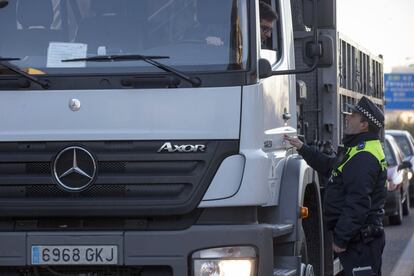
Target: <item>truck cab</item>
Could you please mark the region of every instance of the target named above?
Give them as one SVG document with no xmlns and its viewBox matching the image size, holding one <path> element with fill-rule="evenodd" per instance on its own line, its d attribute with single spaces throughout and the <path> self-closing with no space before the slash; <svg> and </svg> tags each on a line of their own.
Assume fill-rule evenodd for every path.
<svg viewBox="0 0 414 276">
<path fill-rule="evenodd" d="M 279 16 L 265 41 L 261 39 L 259 0 L 10 0 L 0 4 L 0 203 L 0 275 L 35 275 L 67 273 L 71 275 L 149 275 L 182 276 L 235 275 L 240 276 L 303 275 L 330 275 L 334 273 L 332 251 L 325 252 L 321 196 L 317 174 L 284 142 L 283 135 L 307 134 L 312 126 L 303 115 L 312 100 L 308 82 L 297 82 L 296 74 L 309 72 L 322 64 L 337 72 L 337 59 L 329 58 L 335 39 L 321 38 L 321 44 L 331 45 L 318 58 L 323 62 L 312 61 L 319 53 L 317 25 L 307 27 L 297 18 L 315 18 L 317 6 L 310 7 L 298 0 L 266 0 Z M 307 209 L 314 215 L 307 218 Z M 312 34 L 317 41 L 312 45 Z"/>
</svg>

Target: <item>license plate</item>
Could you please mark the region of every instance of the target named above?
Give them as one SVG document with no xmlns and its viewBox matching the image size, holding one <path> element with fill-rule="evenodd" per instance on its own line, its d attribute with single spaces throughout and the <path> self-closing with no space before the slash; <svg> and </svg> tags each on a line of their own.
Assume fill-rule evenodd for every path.
<svg viewBox="0 0 414 276">
<path fill-rule="evenodd" d="M 92 245 L 94 246 L 50 246 L 34 245 L 31 249 L 31 259 L 32 265 L 116 265 L 118 262 L 118 247 L 112 245 L 98 246 Z"/>
</svg>

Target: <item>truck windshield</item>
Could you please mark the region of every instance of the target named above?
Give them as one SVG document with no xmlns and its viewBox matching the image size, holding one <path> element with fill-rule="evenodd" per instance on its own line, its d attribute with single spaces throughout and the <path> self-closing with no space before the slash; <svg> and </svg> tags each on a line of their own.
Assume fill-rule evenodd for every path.
<svg viewBox="0 0 414 276">
<path fill-rule="evenodd" d="M 11 0 L 9 5 L 0 10 L 0 56 L 21 58 L 10 62 L 20 68 L 32 68 L 47 74 L 135 73 L 161 71 L 141 60 L 134 60 L 123 62 L 61 62 L 66 59 L 80 59 L 100 55 L 126 55 L 131 54 L 165 56 L 170 57 L 162 63 L 182 71 L 214 71 L 245 70 L 248 56 L 247 0 L 37 0 Z"/>
</svg>

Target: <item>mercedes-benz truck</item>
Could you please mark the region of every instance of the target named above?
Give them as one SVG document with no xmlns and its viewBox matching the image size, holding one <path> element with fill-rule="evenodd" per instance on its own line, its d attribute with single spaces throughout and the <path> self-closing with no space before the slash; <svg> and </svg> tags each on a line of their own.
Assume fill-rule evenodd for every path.
<svg viewBox="0 0 414 276">
<path fill-rule="evenodd" d="M 353 103 L 363 94 L 371 97 L 379 106 L 383 105 L 382 60 L 337 33 L 335 0 L 265 0 L 279 14 L 271 30 L 267 25 L 268 39 L 262 39 L 259 0 L 0 0 L 0 275 L 153 276 L 229 276 L 334 275 L 342 269 L 331 250 L 329 234 L 323 228 L 323 181 L 283 139 L 283 135 L 297 135 L 323 150 L 340 144 L 347 103 Z"/>
</svg>

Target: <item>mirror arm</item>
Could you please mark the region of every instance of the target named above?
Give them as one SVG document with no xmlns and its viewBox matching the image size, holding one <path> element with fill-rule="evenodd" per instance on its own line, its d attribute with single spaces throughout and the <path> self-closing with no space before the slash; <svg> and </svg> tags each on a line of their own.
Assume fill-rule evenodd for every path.
<svg viewBox="0 0 414 276">
<path fill-rule="evenodd" d="M 297 69 L 290 70 L 274 71 L 271 74 L 272 76 L 279 75 L 299 74 L 312 72 L 313 71 L 316 69 L 318 64 L 319 58 L 317 55 L 314 59 L 314 62 L 312 66 L 307 68 Z"/>
</svg>

